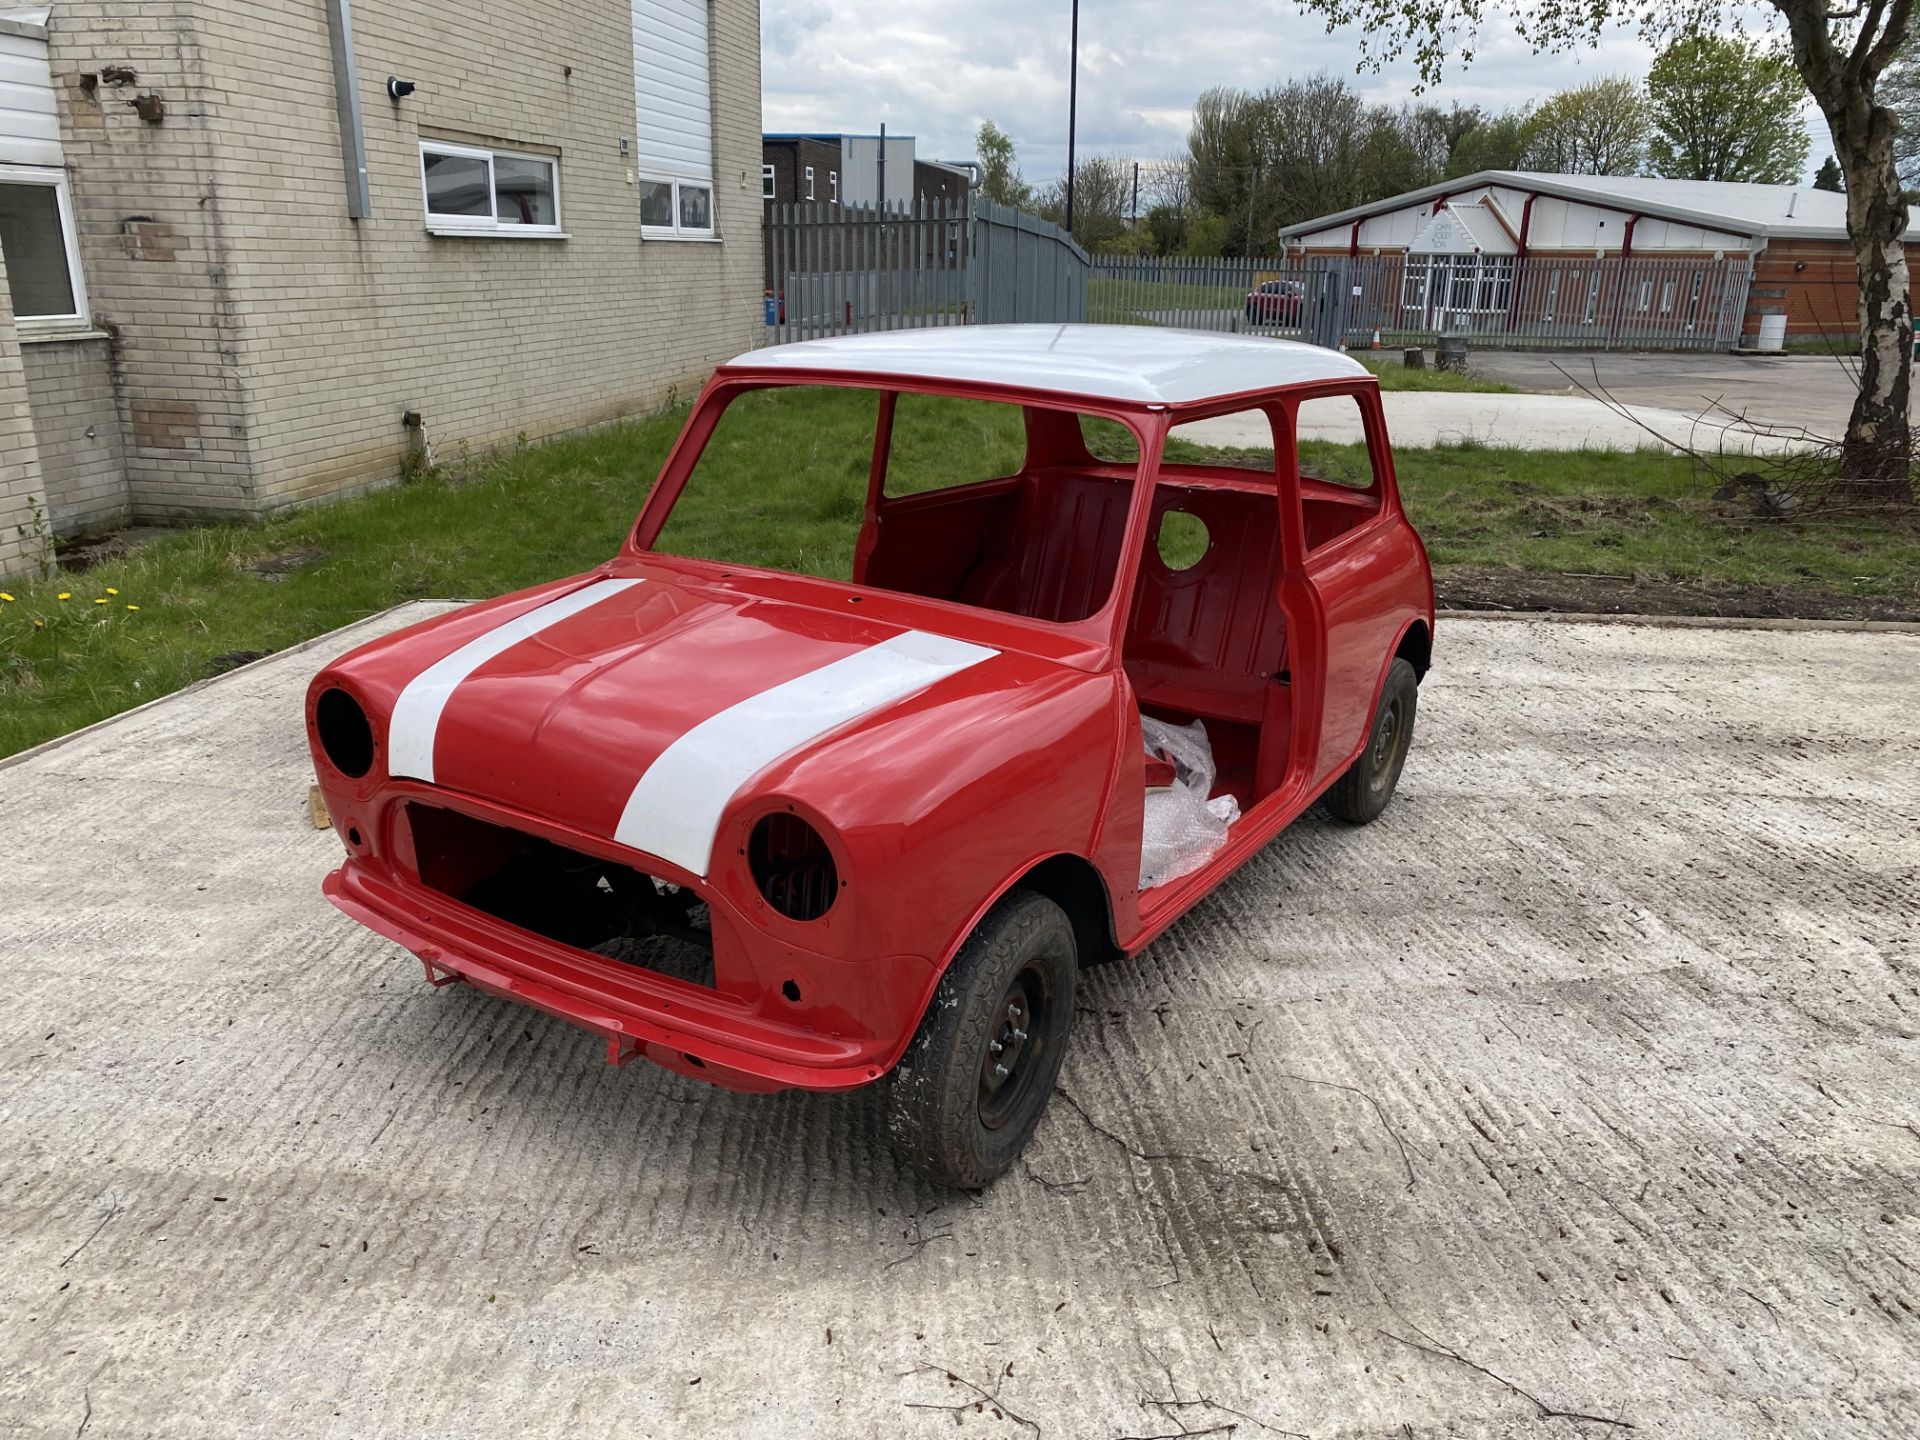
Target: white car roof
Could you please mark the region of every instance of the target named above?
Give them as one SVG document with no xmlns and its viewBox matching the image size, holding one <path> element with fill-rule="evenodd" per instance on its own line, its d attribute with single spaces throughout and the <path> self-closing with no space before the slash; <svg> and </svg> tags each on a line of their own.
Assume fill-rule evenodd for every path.
<svg viewBox="0 0 1920 1440">
<path fill-rule="evenodd" d="M 1224 396 L 1318 381 L 1365 376 L 1370 372 L 1346 355 L 1303 343 L 1231 334 L 1128 325 L 1024 324 L 955 326 L 892 331 L 795 342 L 747 352 L 730 361 L 725 368 L 803 374 L 812 372 L 995 384 L 1127 402 L 1180 406 Z"/>
</svg>

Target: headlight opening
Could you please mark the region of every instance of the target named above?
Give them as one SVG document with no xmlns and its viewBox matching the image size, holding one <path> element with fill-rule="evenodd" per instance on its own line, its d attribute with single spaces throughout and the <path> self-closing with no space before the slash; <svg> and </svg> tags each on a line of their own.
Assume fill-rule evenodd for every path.
<svg viewBox="0 0 1920 1440">
<path fill-rule="evenodd" d="M 763 816 L 752 829 L 748 847 L 749 867 L 760 895 L 778 913 L 797 922 L 821 918 L 834 904 L 840 884 L 833 855 L 819 831 L 798 816 L 784 811 Z"/>
<path fill-rule="evenodd" d="M 371 724 L 362 706 L 344 690 L 330 687 L 319 697 L 315 709 L 315 729 L 322 751 L 334 768 L 349 779 L 360 779 L 369 772 L 373 764 L 375 745 Z"/>
</svg>

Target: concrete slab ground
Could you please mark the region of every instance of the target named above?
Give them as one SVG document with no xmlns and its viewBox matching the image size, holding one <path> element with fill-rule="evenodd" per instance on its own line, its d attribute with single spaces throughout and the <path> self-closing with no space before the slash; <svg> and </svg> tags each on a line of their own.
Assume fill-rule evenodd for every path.
<svg viewBox="0 0 1920 1440">
<path fill-rule="evenodd" d="M 1920 843 L 1920 636 L 1484 620 L 1444 621 L 1400 798 L 1364 831 L 1310 819 L 1276 841 L 1146 955 L 1088 973 L 1063 1086 L 1024 1167 L 978 1198 L 931 1191 L 883 1148 L 869 1097 L 736 1097 L 642 1067 L 609 1070 L 591 1037 L 465 989 L 428 989 L 412 959 L 328 909 L 317 890 L 339 847 L 306 825 L 301 690 L 323 659 L 428 609 L 416 606 L 174 697 L 0 769 L 0 1432 L 15 1436 L 649 1436 L 696 1437 L 1597 1436 L 1626 1421 L 1645 1436 L 1913 1436 L 1920 1425 Z"/>
<path fill-rule="evenodd" d="M 1531 450 L 1695 450 L 1742 455 L 1780 453 L 1798 447 L 1799 437 L 1778 435 L 1714 417 L 1643 405 L 1615 407 L 1585 395 L 1400 391 L 1382 395 L 1391 441 L 1399 450 L 1474 443 Z M 1201 445 L 1271 447 L 1268 424 L 1258 412 L 1245 412 L 1181 425 L 1174 433 Z M 1301 437 L 1338 443 L 1359 443 L 1365 438 L 1357 408 L 1345 401 L 1321 403 L 1302 409 Z"/>
</svg>

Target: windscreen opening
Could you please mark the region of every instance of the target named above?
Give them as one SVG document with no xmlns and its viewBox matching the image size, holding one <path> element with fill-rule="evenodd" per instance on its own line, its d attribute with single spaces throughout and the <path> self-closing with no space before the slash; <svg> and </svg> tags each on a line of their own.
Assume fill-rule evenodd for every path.
<svg viewBox="0 0 1920 1440">
<path fill-rule="evenodd" d="M 657 552 L 842 581 L 1057 624 L 1079 623 L 1102 611 L 1111 594 L 1139 465 L 1137 438 L 1120 422 L 1064 409 L 922 393 L 818 386 L 778 386 L 732 395 L 653 544 Z M 1096 454 L 1086 441 L 1089 426 L 1103 438 L 1126 437 Z"/>
</svg>

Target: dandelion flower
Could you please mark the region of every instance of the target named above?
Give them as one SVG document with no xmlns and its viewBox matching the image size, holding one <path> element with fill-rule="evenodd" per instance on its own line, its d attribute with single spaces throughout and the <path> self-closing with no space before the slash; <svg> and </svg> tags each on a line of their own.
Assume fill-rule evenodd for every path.
<svg viewBox="0 0 1920 1440">
<path fill-rule="evenodd" d="M 138 611 L 141 607 L 136 604 L 128 604 L 124 607 L 129 611 Z"/>
<path fill-rule="evenodd" d="M 100 597 L 95 599 L 93 603 L 97 605 L 105 605 L 110 602 L 104 597 Z"/>
<path fill-rule="evenodd" d="M 15 597 L 11 594 L 4 592 L 0 592 L 0 602 L 13 603 Z"/>
<path fill-rule="evenodd" d="M 71 597 L 71 592 L 59 592 L 56 598 L 60 601 L 68 601 Z"/>
<path fill-rule="evenodd" d="M 45 628 L 45 620 L 37 617 L 33 622 L 33 629 L 40 630 Z"/>
<path fill-rule="evenodd" d="M 115 587 L 106 587 L 105 593 L 109 596 L 118 596 L 120 592 Z"/>
</svg>

